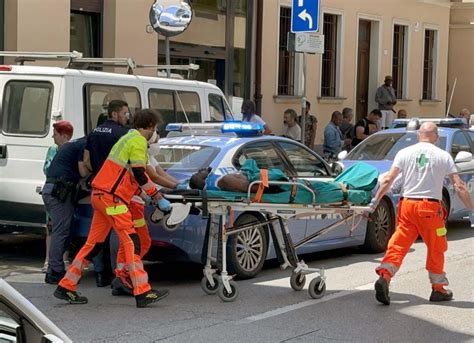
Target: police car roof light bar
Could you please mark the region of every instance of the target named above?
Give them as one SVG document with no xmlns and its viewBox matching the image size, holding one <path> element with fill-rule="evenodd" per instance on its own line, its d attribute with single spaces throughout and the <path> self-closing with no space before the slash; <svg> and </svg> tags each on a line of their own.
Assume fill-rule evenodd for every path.
<svg viewBox="0 0 474 343">
<path fill-rule="evenodd" d="M 415 117 L 410 119 L 395 119 L 392 124 L 390 128 L 402 128 L 406 127 L 407 130 L 418 130 L 422 123 L 427 122 L 433 122 L 439 127 L 454 128 L 458 128 L 467 127 L 467 121 L 463 118 L 419 118 Z"/>
</svg>

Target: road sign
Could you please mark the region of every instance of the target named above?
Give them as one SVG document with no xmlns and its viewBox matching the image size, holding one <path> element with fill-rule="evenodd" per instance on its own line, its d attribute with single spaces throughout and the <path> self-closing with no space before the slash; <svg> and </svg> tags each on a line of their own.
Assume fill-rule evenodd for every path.
<svg viewBox="0 0 474 343">
<path fill-rule="evenodd" d="M 315 32 L 319 30 L 319 16 L 320 0 L 293 0 L 291 29 L 291 32 Z"/>
<path fill-rule="evenodd" d="M 294 52 L 316 54 L 324 54 L 324 35 L 317 34 L 313 33 L 301 32 L 294 33 L 288 32 L 288 45 L 287 49 Z"/>
</svg>

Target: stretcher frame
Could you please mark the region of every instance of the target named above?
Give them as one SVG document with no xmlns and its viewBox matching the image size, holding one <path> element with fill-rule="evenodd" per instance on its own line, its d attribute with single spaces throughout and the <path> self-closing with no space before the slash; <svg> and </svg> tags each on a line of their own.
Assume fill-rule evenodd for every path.
<svg viewBox="0 0 474 343">
<path fill-rule="evenodd" d="M 201 209 L 204 216 L 207 216 L 206 237 L 206 243 L 203 248 L 206 258 L 201 285 L 204 292 L 208 294 L 218 294 L 221 299 L 226 302 L 234 301 L 238 295 L 237 285 L 233 279 L 234 275 L 229 275 L 227 268 L 227 242 L 229 237 L 244 231 L 262 227 L 268 227 L 275 249 L 282 270 L 292 268 L 290 284 L 293 289 L 298 291 L 303 289 L 306 279 L 305 275 L 312 273 L 318 274 L 311 282 L 308 290 L 311 297 L 317 299 L 324 296 L 326 289 L 326 276 L 323 268 L 311 268 L 304 261 L 299 259 L 296 253 L 296 249 L 306 244 L 344 224 L 350 224 L 350 236 L 366 216 L 369 209 L 367 206 L 351 205 L 347 201 L 327 204 L 316 204 L 316 194 L 314 190 L 303 184 L 295 182 L 269 181 L 269 185 L 284 185 L 301 187 L 312 193 L 313 204 L 288 204 L 252 202 L 252 186 L 261 182 L 256 180 L 249 185 L 247 197 L 241 201 L 232 201 L 222 198 L 208 198 L 203 201 L 203 197 L 171 194 L 164 194 L 169 201 L 191 202 L 193 206 Z M 327 215 L 330 214 L 340 214 L 342 218 L 297 242 L 293 243 L 287 224 L 287 219 L 318 215 Z M 234 226 L 234 212 L 259 212 L 265 215 L 265 220 Z M 217 249 L 217 256 L 213 257 L 212 251 L 214 237 L 218 238 Z M 217 232 L 213 223 L 215 218 L 219 221 Z M 213 267 L 213 265 L 221 266 L 219 268 Z M 220 275 L 216 274 L 220 268 Z"/>
</svg>

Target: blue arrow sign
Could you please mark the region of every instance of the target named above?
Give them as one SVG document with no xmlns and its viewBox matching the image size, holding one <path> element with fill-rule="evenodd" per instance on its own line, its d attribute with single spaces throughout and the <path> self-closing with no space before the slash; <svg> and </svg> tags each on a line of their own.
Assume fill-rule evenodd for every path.
<svg viewBox="0 0 474 343">
<path fill-rule="evenodd" d="M 314 32 L 319 30 L 319 16 L 320 0 L 293 0 L 291 29 L 291 32 Z"/>
</svg>

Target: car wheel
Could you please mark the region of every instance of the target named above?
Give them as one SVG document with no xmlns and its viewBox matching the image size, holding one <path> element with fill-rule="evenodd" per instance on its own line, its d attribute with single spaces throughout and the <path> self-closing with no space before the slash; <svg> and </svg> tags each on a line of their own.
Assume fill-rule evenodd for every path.
<svg viewBox="0 0 474 343">
<path fill-rule="evenodd" d="M 370 216 L 370 219 L 367 223 L 367 229 L 365 241 L 362 247 L 368 252 L 373 253 L 379 253 L 385 251 L 389 240 L 395 229 L 395 223 L 392 211 L 387 201 L 383 198 L 375 210 Z"/>
<path fill-rule="evenodd" d="M 262 268 L 267 255 L 268 245 L 267 235 L 264 227 L 259 227 L 244 231 L 237 234 L 230 236 L 227 246 L 227 255 L 229 259 L 228 266 L 229 272 L 232 274 L 236 274 L 238 278 L 243 279 L 253 278 L 259 273 Z M 258 223 L 259 221 L 254 215 L 248 214 L 242 214 L 235 222 L 235 226 L 252 223 L 253 222 Z"/>
</svg>

